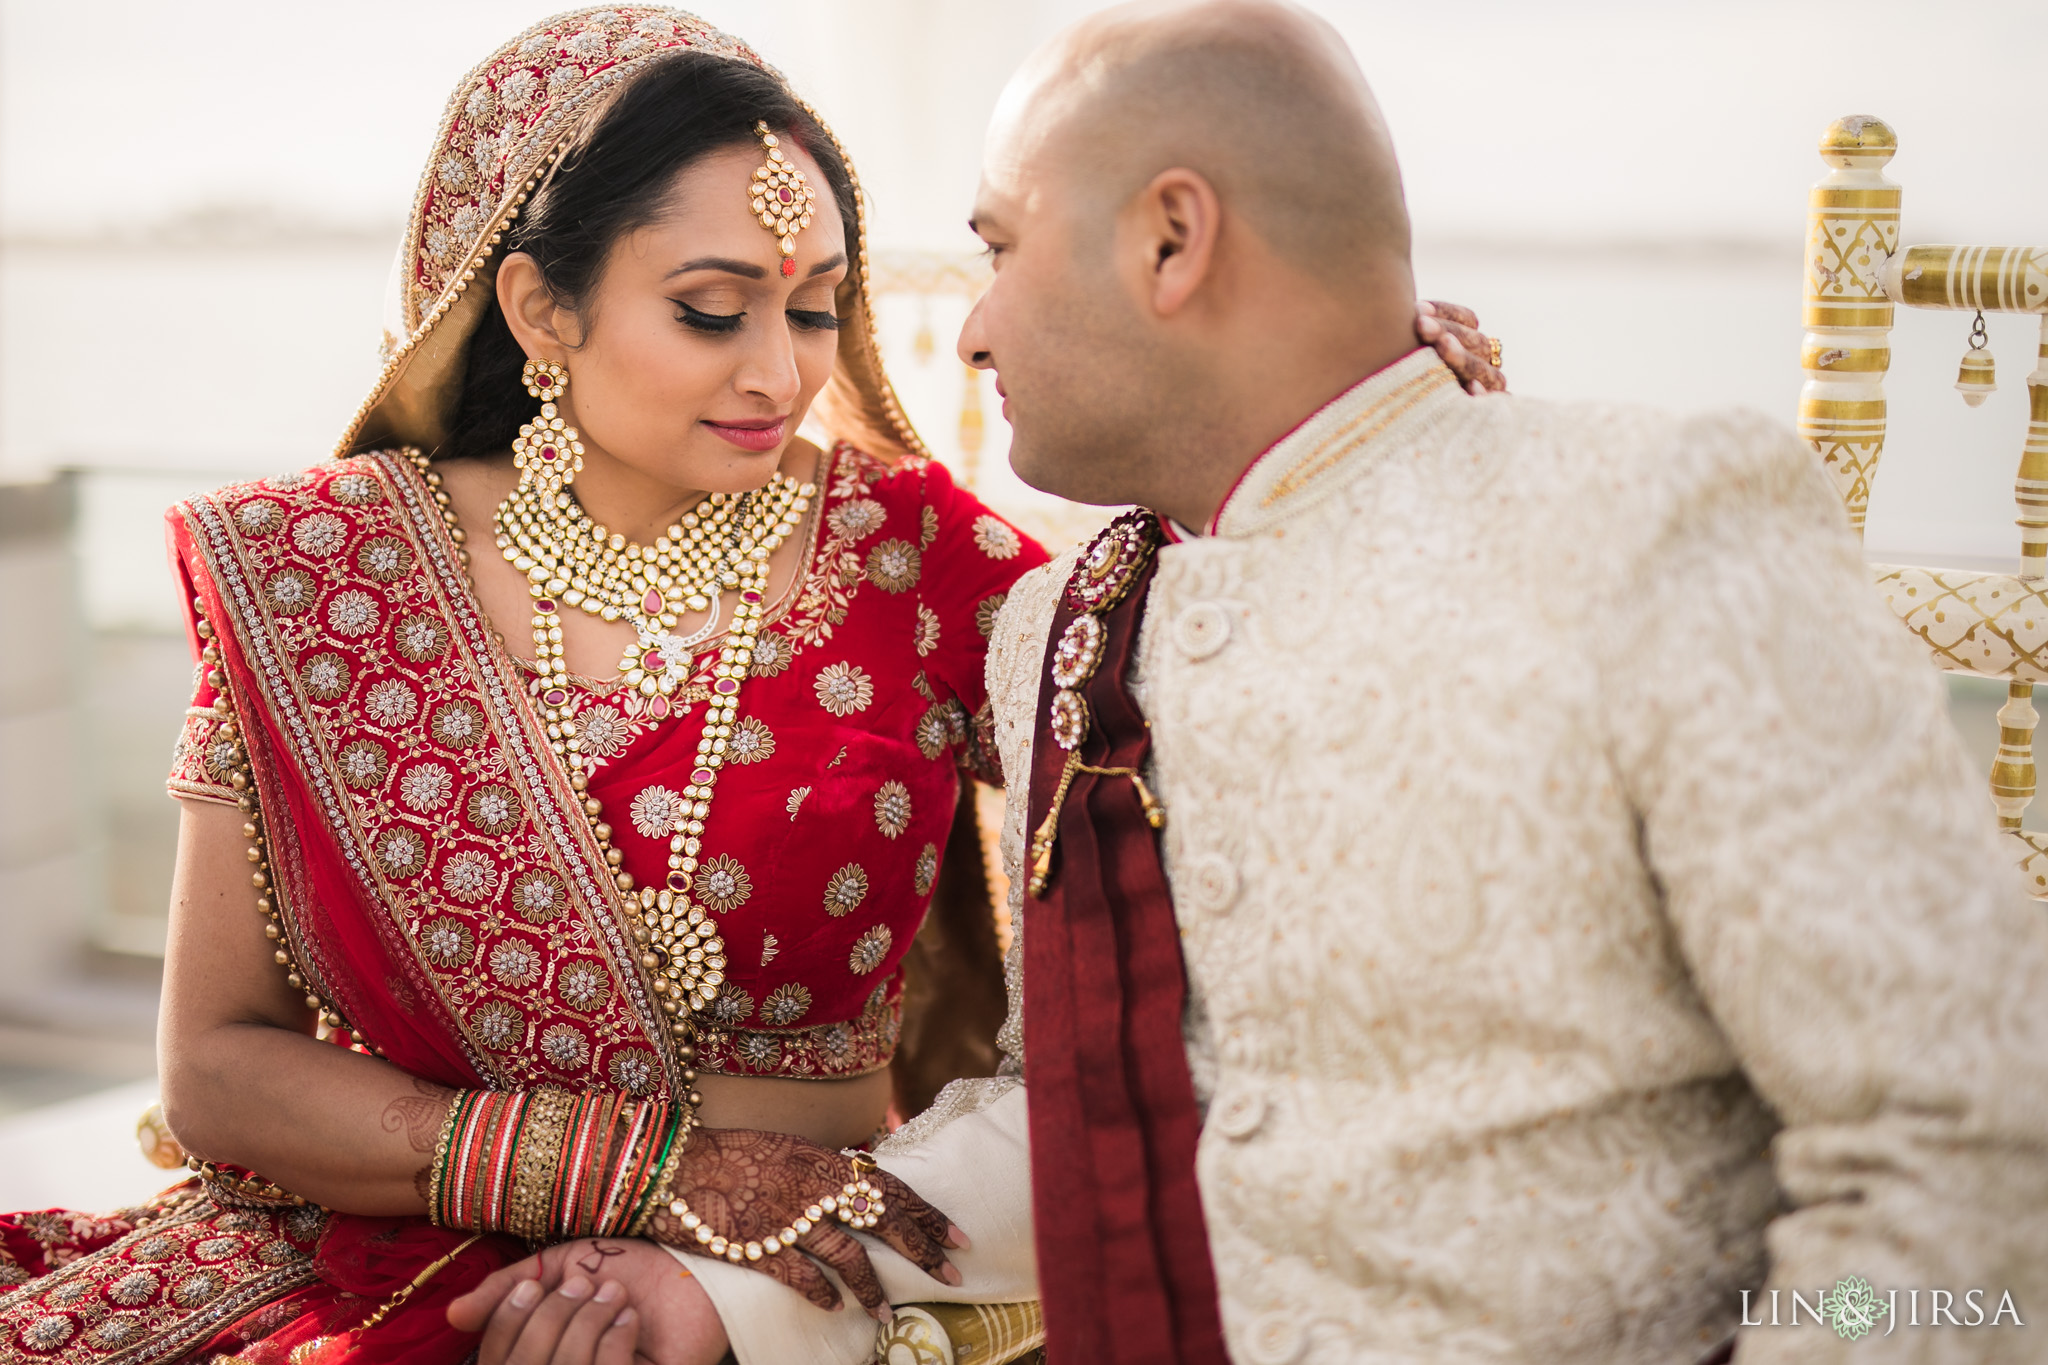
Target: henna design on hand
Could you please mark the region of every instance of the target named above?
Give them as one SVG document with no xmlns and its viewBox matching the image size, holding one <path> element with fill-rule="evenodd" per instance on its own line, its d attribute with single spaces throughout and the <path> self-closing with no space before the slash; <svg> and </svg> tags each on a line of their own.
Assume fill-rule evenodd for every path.
<svg viewBox="0 0 2048 1365">
<path fill-rule="evenodd" d="M 700 1129 L 692 1138 L 674 1177 L 673 1189 L 706 1224 L 727 1239 L 740 1243 L 764 1241 L 793 1223 L 822 1197 L 837 1194 L 851 1177 L 851 1162 L 842 1154 L 788 1134 L 736 1129 Z M 829 1264 L 871 1312 L 885 1307 L 885 1295 L 862 1246 L 828 1215 L 801 1237 L 794 1249 L 740 1263 L 798 1291 L 823 1308 L 837 1305 L 838 1294 L 807 1255 Z M 886 1212 L 871 1233 L 935 1277 L 946 1263 L 943 1249 L 949 1220 L 893 1176 L 878 1170 L 866 1177 L 882 1187 Z M 703 1256 L 710 1253 L 665 1210 L 650 1221 L 649 1236 Z"/>
<path fill-rule="evenodd" d="M 1432 318 L 1442 329 L 1434 339 L 1424 335 L 1418 318 L 1418 337 L 1434 348 L 1468 390 L 1476 385 L 1479 390 L 1505 392 L 1507 385 L 1504 373 L 1491 362 L 1493 339 L 1479 330 L 1479 320 L 1471 310 L 1452 303 L 1430 299 L 1418 307 L 1422 318 Z"/>
<path fill-rule="evenodd" d="M 433 1152 L 455 1092 L 417 1077 L 411 1077 L 417 1096 L 402 1096 L 393 1100 L 385 1107 L 380 1120 L 383 1131 L 394 1133 L 404 1131 L 413 1151 L 427 1153 Z"/>
</svg>

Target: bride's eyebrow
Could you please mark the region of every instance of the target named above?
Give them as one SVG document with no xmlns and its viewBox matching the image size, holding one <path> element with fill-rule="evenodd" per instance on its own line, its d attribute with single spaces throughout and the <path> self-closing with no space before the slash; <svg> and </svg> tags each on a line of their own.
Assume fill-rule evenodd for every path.
<svg viewBox="0 0 2048 1365">
<path fill-rule="evenodd" d="M 704 257 L 685 262 L 664 275 L 664 282 L 683 274 L 700 271 L 715 271 L 757 280 L 766 278 L 768 272 L 761 266 L 734 258 Z M 808 274 L 813 277 L 844 266 L 848 260 L 842 252 L 813 266 Z"/>
<path fill-rule="evenodd" d="M 757 280 L 766 278 L 767 270 L 756 264 L 733 258 L 715 257 L 705 257 L 688 261 L 671 270 L 664 278 L 664 282 L 682 274 L 700 271 L 717 271 Z"/>
</svg>

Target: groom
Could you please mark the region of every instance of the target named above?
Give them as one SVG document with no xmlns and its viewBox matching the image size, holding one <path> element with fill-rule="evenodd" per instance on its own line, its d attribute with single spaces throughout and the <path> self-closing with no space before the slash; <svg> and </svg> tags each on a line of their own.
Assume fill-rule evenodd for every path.
<svg viewBox="0 0 2048 1365">
<path fill-rule="evenodd" d="M 1110 538 L 1020 581 L 995 627 L 990 689 L 1012 804 L 1025 799 L 1023 1022 L 1039 1276 L 1052 1361 L 1695 1362 L 1739 1339 L 1742 1363 L 1841 1359 L 1850 1343 L 1813 1321 L 1786 1327 L 1782 1303 L 1860 1275 L 1876 1287 L 2013 1303 L 1996 1328 L 1881 1324 L 1855 1360 L 2040 1360 L 2048 1287 L 2048 916 L 2026 900 L 1950 731 L 1936 677 L 1874 598 L 1842 514 L 1804 446 L 1771 422 L 1469 398 L 1412 335 L 1408 223 L 1392 144 L 1354 61 L 1326 24 L 1277 2 L 1129 5 L 1089 19 L 1032 59 L 1001 100 L 974 218 L 997 272 L 960 338 L 963 357 L 997 373 L 1022 478 L 1084 503 L 1140 505 Z"/>
</svg>

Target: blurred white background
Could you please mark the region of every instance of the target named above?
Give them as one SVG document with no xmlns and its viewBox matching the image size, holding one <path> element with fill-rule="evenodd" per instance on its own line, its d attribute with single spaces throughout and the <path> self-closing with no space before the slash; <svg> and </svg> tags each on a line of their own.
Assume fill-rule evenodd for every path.
<svg viewBox="0 0 2048 1365">
<path fill-rule="evenodd" d="M 0 0 L 0 496 L 0 886 L 0 1115 L 150 1076 L 150 1019 L 175 816 L 159 785 L 188 678 L 157 526 L 163 505 L 196 488 L 320 459 L 369 382 L 390 256 L 446 92 L 468 66 L 549 8 L 516 0 L 355 0 L 344 6 Z M 1986 0 L 1965 14 L 1921 0 L 1640 5 L 1597 0 L 1429 5 L 1310 0 L 1346 34 L 1380 96 L 1404 159 L 1423 293 L 1469 303 L 1504 341 L 1514 388 L 1534 397 L 1652 402 L 1678 411 L 1746 404 L 1789 423 L 1796 403 L 1804 204 L 1821 129 L 1843 113 L 1876 113 L 1896 127 L 1907 241 L 2037 242 L 2048 229 L 2037 68 L 2048 25 L 2040 0 Z M 779 63 L 850 145 L 874 200 L 877 247 L 924 267 L 974 249 L 965 227 L 984 120 L 1004 79 L 1030 47 L 1094 5 L 1073 0 L 715 0 L 697 7 Z M 1969 324 L 1964 315 L 1901 313 L 1894 341 L 1892 438 L 1869 518 L 1872 555 L 1932 562 L 2003 559 L 2016 549 L 2011 500 L 2035 330 L 2029 319 L 1989 319 L 2003 387 L 1983 408 L 1968 410 L 1950 390 Z M 1000 422 L 976 452 L 959 435 L 974 394 L 949 350 L 966 296 L 895 294 L 883 312 L 893 372 L 928 440 L 995 502 L 1029 502 L 1005 468 Z M 51 1123 L 98 1124 L 133 1099 L 125 1090 L 102 1106 L 41 1114 L 31 1136 L 0 1139 L 0 1205 L 51 1198 L 99 1155 L 50 1171 Z M 1958 688 L 1972 743 L 1989 755 L 1985 693 Z"/>
</svg>

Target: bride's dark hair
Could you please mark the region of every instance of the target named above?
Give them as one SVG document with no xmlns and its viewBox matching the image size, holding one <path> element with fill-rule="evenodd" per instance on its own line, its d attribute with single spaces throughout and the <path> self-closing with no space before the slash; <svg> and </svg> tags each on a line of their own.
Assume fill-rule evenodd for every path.
<svg viewBox="0 0 2048 1365">
<path fill-rule="evenodd" d="M 754 122 L 762 120 L 817 161 L 844 225 L 847 259 L 858 262 L 857 221 L 853 181 L 829 134 L 774 76 L 750 64 L 694 51 L 658 60 L 632 81 L 601 116 L 582 130 L 505 235 L 504 252 L 525 252 L 537 262 L 549 293 L 565 308 L 580 309 L 596 285 L 612 247 L 622 236 L 660 220 L 677 175 L 702 157 L 732 145 L 757 145 Z M 433 453 L 435 460 L 503 452 L 537 409 L 520 378 L 525 358 L 493 296 L 469 344 L 466 366 L 447 438 Z"/>
</svg>

